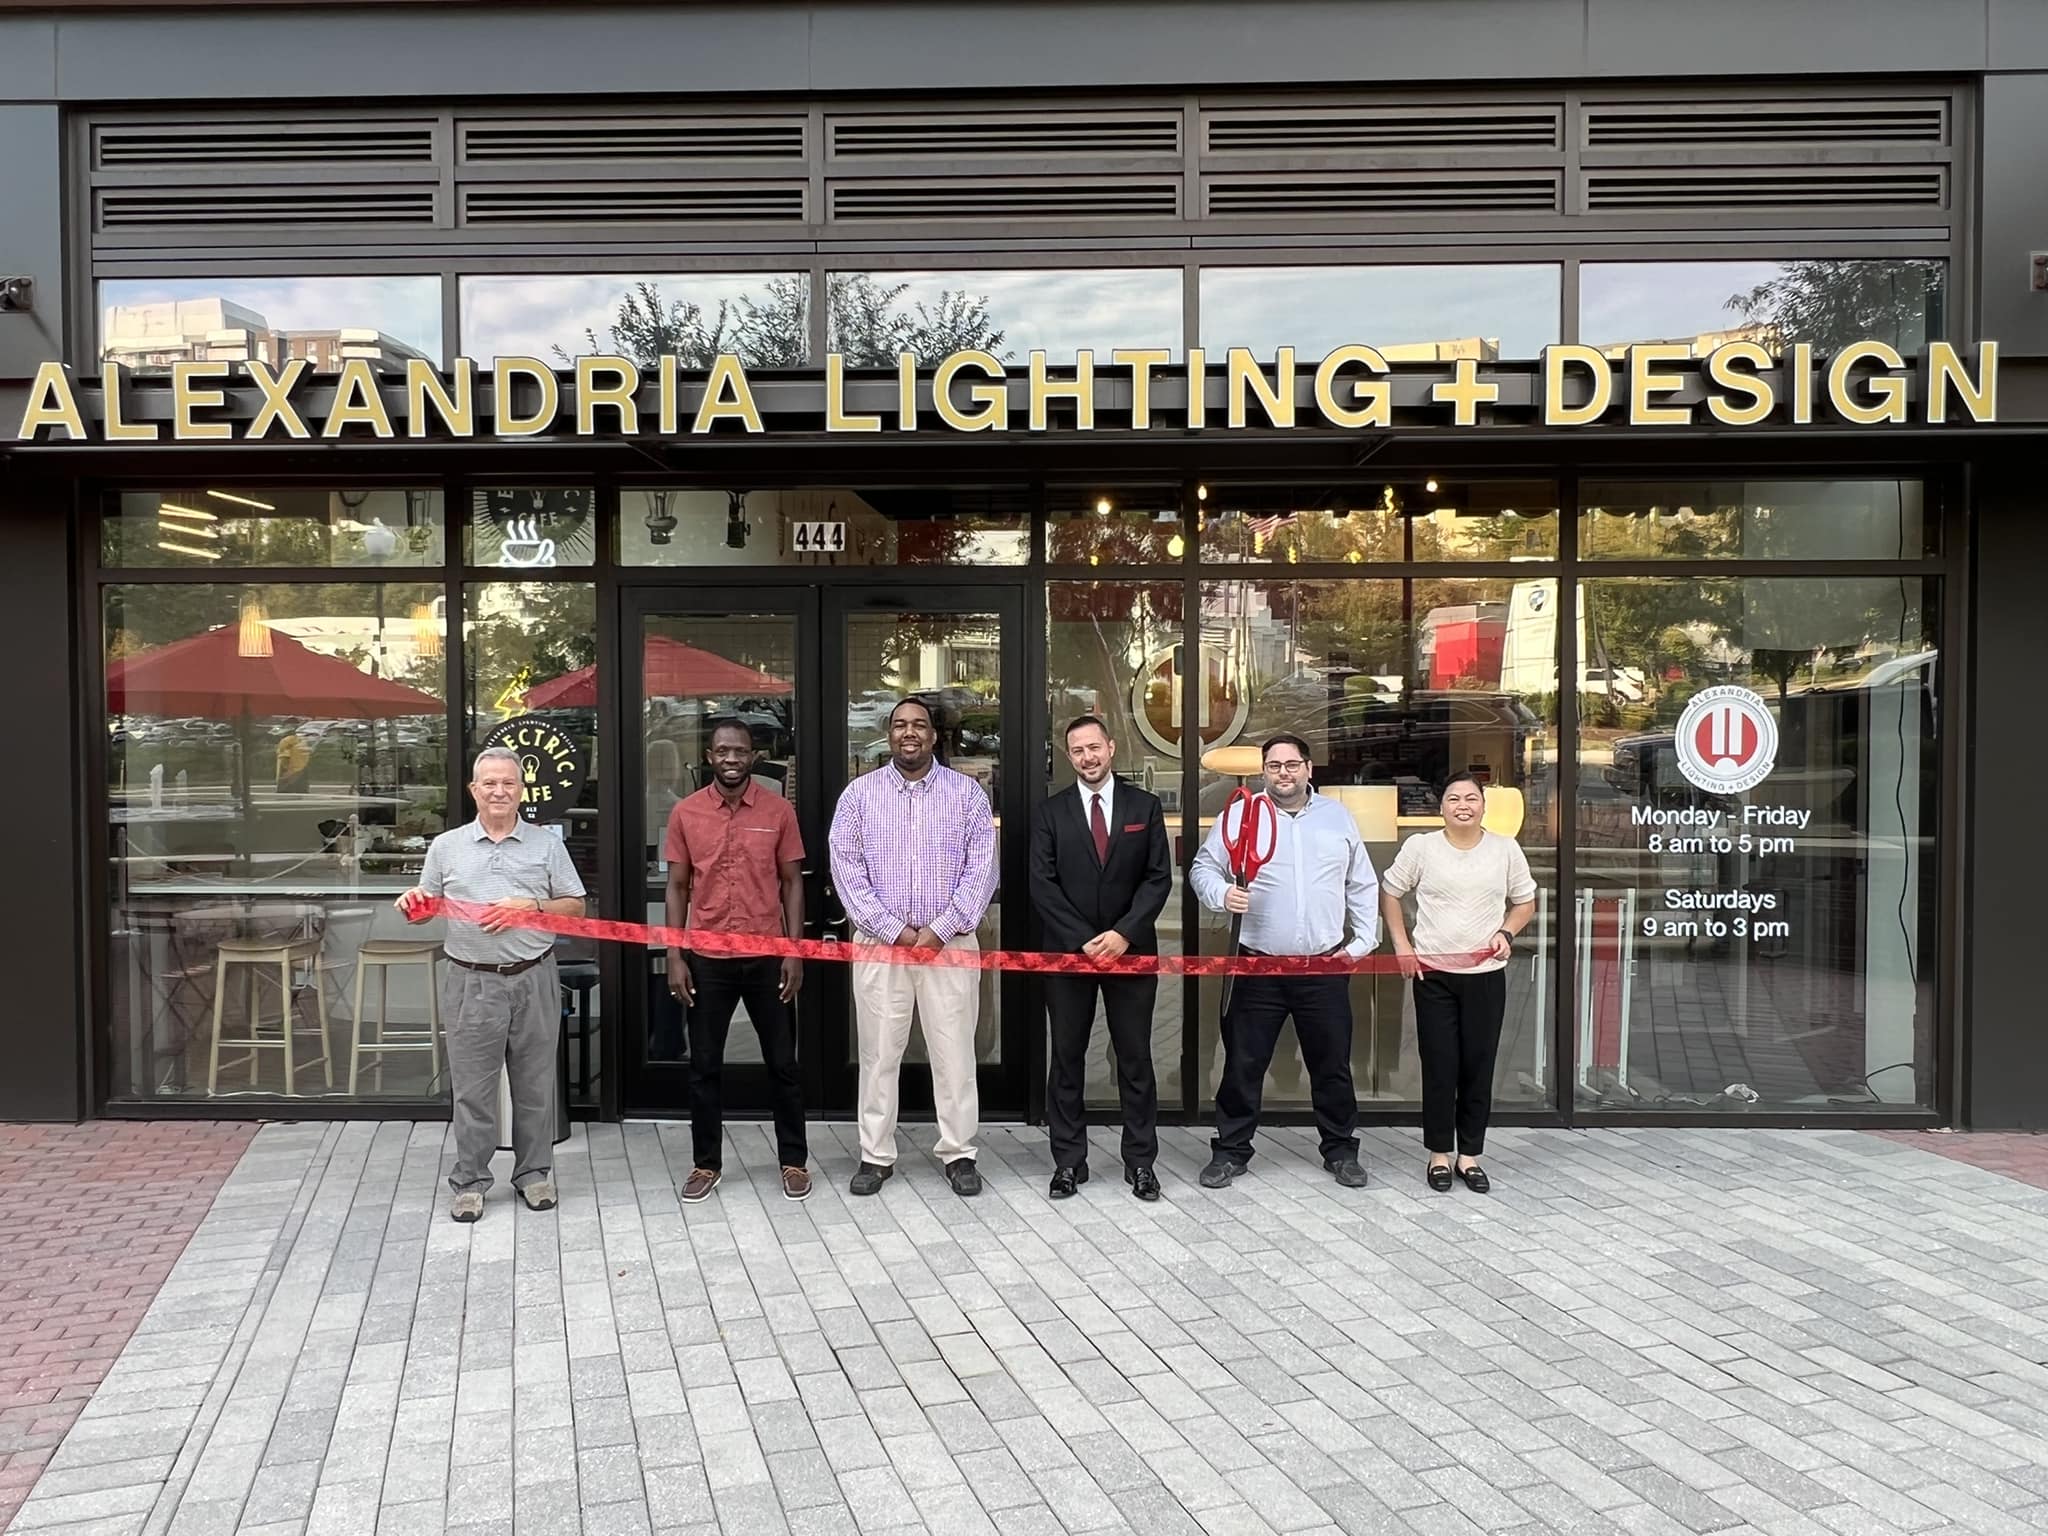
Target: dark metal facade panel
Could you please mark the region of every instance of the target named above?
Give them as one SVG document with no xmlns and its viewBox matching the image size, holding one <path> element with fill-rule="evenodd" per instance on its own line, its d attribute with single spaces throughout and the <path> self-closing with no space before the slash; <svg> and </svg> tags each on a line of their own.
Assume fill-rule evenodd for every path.
<svg viewBox="0 0 2048 1536">
<path fill-rule="evenodd" d="M 35 284 L 30 311 L 0 313 L 0 379 L 31 376 L 41 363 L 63 357 L 67 286 L 64 256 L 64 191 L 61 112 L 53 106 L 0 106 L 0 276 L 29 276 Z"/>
<path fill-rule="evenodd" d="M 1729 76 L 1974 71 L 1992 66 L 1985 0 L 1854 0 L 1847 4 L 1808 0 L 1712 0 L 1584 0 L 1585 73 L 1596 76 L 1721 75 Z"/>
<path fill-rule="evenodd" d="M 1978 301 L 1974 312 L 1959 317 L 1977 334 L 1994 337 L 2012 354 L 2048 355 L 2048 293 L 2031 288 L 2030 253 L 2048 248 L 2048 182 L 2044 182 L 2043 167 L 2048 161 L 2048 74 L 1988 76 L 1982 83 L 1981 202 L 1973 263 Z M 2048 18 L 2048 3 L 2038 8 Z"/>
<path fill-rule="evenodd" d="M 970 246 L 1083 250 L 1107 242 L 1168 253 L 1237 242 L 1277 249 L 1428 242 L 1495 261 L 1513 243 L 1726 247 L 1745 226 L 1767 245 L 1797 235 L 1899 244 L 1897 254 L 1953 255 L 1952 187 L 1967 174 L 1953 126 L 1969 105 L 1967 89 L 1818 85 L 1803 92 L 1730 84 L 1683 93 L 1645 88 L 1314 92 L 1033 98 L 906 97 L 879 108 L 835 97 L 773 98 L 716 106 L 505 102 L 433 113 L 336 105 L 89 114 L 91 249 L 111 261 L 152 249 L 165 263 L 314 249 L 352 261 L 443 252 L 583 249 L 593 262 L 670 257 L 680 251 L 866 248 L 934 254 Z"/>
</svg>

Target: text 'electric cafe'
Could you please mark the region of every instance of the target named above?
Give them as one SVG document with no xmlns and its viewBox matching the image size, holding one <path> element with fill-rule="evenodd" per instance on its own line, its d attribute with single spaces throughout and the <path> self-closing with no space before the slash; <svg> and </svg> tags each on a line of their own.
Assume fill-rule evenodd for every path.
<svg viewBox="0 0 2048 1536">
<path fill-rule="evenodd" d="M 711 723 L 752 730 L 757 784 L 792 803 L 806 844 L 806 938 L 849 936 L 824 849 L 840 791 L 887 758 L 890 707 L 926 700 L 943 761 L 978 782 L 995 812 L 1002 880 L 977 937 L 985 949 L 1039 945 L 1024 872 L 1040 803 L 1071 780 L 1060 728 L 1084 712 L 1108 722 L 1121 771 L 1162 799 L 1176 867 L 1161 949 L 1221 954 L 1230 932 L 1183 880 L 1197 847 L 1273 733 L 1296 734 L 1380 868 L 1439 819 L 1441 783 L 1469 771 L 1537 879 L 1536 915 L 1515 941 L 1494 1098 L 1507 1122 L 2040 1126 L 2048 1062 L 2033 1021 L 2034 766 L 2048 759 L 2036 663 L 2048 536 L 2035 507 L 2048 397 L 2048 259 L 2029 260 L 2024 165 L 2048 122 L 2047 32 L 1998 76 L 1905 53 L 1847 74 L 1805 30 L 1855 5 L 1802 7 L 1769 77 L 1644 22 L 1461 41 L 1459 79 L 1347 80 L 1301 30 L 1349 24 L 1282 0 L 1267 37 L 1225 43 L 1218 9 L 1184 9 L 1231 81 L 1129 70 L 1134 57 L 1192 62 L 1110 5 L 1089 50 L 1040 48 L 1023 4 L 957 12 L 969 76 L 942 91 L 825 45 L 838 25 L 903 26 L 885 6 L 809 4 L 806 39 L 748 30 L 768 8 L 634 6 L 614 72 L 463 74 L 482 26 L 532 42 L 533 8 L 378 6 L 376 59 L 339 100 L 321 82 L 362 48 L 347 7 L 297 6 L 201 46 L 196 8 L 155 7 L 117 32 L 0 8 L 0 55 L 53 38 L 49 73 L 0 62 L 0 190 L 32 215 L 0 230 L 0 503 L 11 537 L 0 623 L 16 683 L 0 779 L 22 857 L 4 900 L 18 974 L 0 1116 L 445 1115 L 436 936 L 393 911 L 437 834 L 470 818 L 469 761 L 486 744 L 521 755 L 528 818 L 567 846 L 600 917 L 661 924 L 668 814 L 707 779 Z M 576 1115 L 677 1117 L 688 1105 L 687 1038 L 658 944 L 562 938 L 562 1083 Z M 976 1043 L 985 1115 L 1042 1119 L 1047 1031 L 1039 977 L 983 972 Z M 1354 976 L 1354 1077 L 1368 1119 L 1419 1116 L 1414 1006 L 1398 974 Z M 1163 1116 L 1207 1119 L 1221 1066 L 1218 978 L 1170 976 L 1152 1019 Z M 806 1112 L 850 1117 L 857 1059 L 845 968 L 814 961 L 800 997 Z M 1375 31 L 1374 58 L 1442 59 L 1447 10 Z M 728 1109 L 765 1116 L 770 1084 L 743 1024 L 726 1070 Z M 1310 1084 L 1289 1035 L 1265 1084 L 1268 1107 L 1306 1118 Z M 689 16 L 688 79 L 640 80 L 636 61 Z M 327 61 L 285 102 L 248 94 L 298 56 Z M 178 79 L 128 103 L 145 40 Z M 1087 1096 L 1112 1115 L 1115 1069 L 1099 1036 Z"/>
</svg>

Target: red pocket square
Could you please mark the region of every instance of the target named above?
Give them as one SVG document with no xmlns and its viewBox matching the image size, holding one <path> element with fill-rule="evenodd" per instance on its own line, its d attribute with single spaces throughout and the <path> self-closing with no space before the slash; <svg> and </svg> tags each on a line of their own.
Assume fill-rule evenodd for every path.
<svg viewBox="0 0 2048 1536">
<path fill-rule="evenodd" d="M 1125 833 L 1135 833 L 1145 831 L 1146 823 L 1142 823 L 1125 824 L 1121 830 Z"/>
</svg>

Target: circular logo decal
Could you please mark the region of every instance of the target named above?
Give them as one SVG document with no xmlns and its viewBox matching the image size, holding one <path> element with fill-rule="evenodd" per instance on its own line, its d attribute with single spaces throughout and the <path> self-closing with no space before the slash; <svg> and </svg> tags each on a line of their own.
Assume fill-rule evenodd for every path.
<svg viewBox="0 0 2048 1536">
<path fill-rule="evenodd" d="M 1157 752 L 1177 757 L 1185 731 L 1181 679 L 1182 647 L 1174 644 L 1155 651 L 1132 679 L 1130 709 L 1140 735 Z M 1248 716 L 1250 706 L 1232 671 L 1218 660 L 1209 660 L 1197 687 L 1197 733 L 1203 748 L 1234 743 Z"/>
<path fill-rule="evenodd" d="M 1743 792 L 1761 782 L 1772 772 L 1778 743 L 1777 726 L 1759 693 L 1733 684 L 1704 689 L 1689 701 L 1676 726 L 1675 747 L 1678 764 L 1685 777 L 1700 788 L 1722 795 Z"/>
<path fill-rule="evenodd" d="M 1544 586 L 1539 583 L 1530 587 L 1527 594 L 1527 601 L 1530 611 L 1534 613 L 1541 613 L 1547 605 L 1547 592 Z"/>
<path fill-rule="evenodd" d="M 541 716 L 525 715 L 502 721 L 485 736 L 479 748 L 505 747 L 517 755 L 521 765 L 522 792 L 520 814 L 524 820 L 534 823 L 563 819 L 580 796 L 587 775 L 580 742 Z"/>
</svg>

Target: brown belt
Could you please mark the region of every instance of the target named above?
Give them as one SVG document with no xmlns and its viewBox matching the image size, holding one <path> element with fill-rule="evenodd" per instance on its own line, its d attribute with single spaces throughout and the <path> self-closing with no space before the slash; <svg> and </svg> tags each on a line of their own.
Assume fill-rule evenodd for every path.
<svg viewBox="0 0 2048 1536">
<path fill-rule="evenodd" d="M 540 964 L 551 956 L 551 952 L 521 961 L 497 963 L 472 962 L 452 956 L 446 956 L 453 964 L 474 971 L 509 976 L 520 974 Z"/>
</svg>

